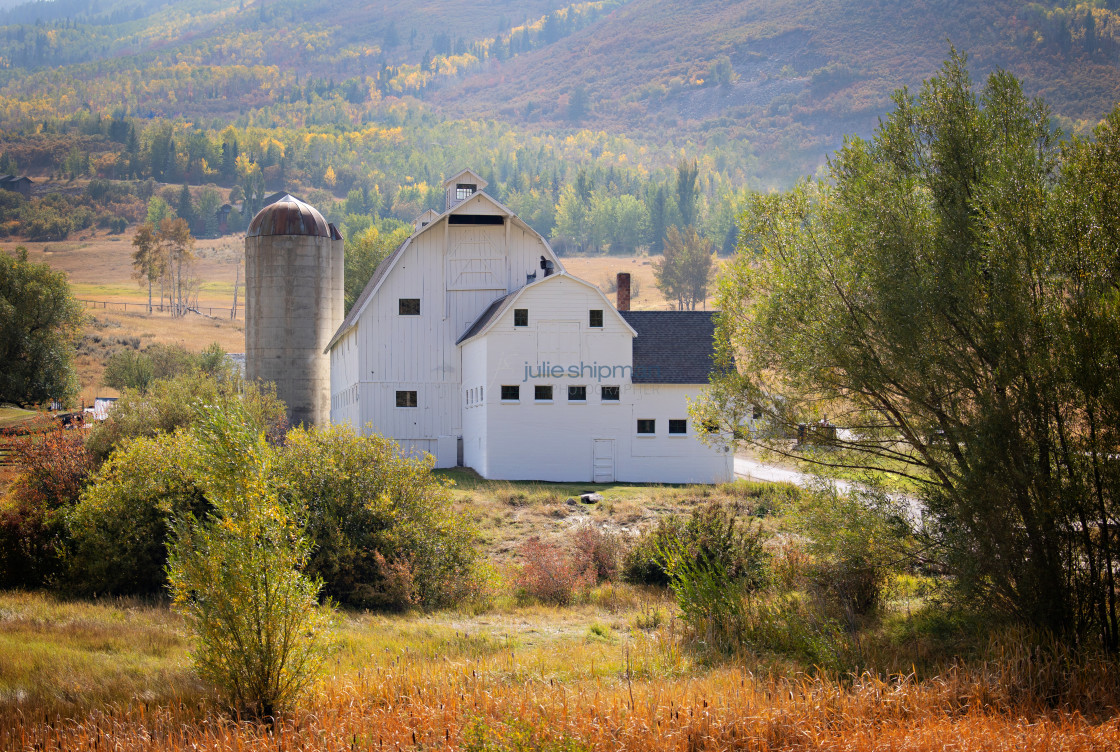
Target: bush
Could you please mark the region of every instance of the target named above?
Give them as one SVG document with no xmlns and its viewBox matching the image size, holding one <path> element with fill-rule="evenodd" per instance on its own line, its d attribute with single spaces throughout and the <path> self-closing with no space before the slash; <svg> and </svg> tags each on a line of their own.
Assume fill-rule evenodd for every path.
<svg viewBox="0 0 1120 752">
<path fill-rule="evenodd" d="M 627 553 L 625 559 L 624 578 L 631 583 L 664 586 L 670 585 L 672 579 L 667 566 L 666 553 L 680 548 L 694 561 L 706 561 L 720 568 L 730 580 L 741 581 L 750 589 L 757 589 L 765 585 L 768 575 L 768 555 L 763 551 L 761 536 L 744 529 L 738 522 L 739 505 L 712 503 L 695 510 L 686 522 L 676 517 L 662 517 L 655 528 L 643 535 Z"/>
<path fill-rule="evenodd" d="M 596 583 L 613 582 L 617 579 L 624 550 L 624 546 L 618 535 L 606 532 L 593 525 L 587 525 L 580 528 L 574 536 L 573 544 L 577 561 L 585 569 L 593 574 Z"/>
<path fill-rule="evenodd" d="M 177 428 L 188 427 L 193 419 L 192 405 L 199 401 L 205 404 L 227 404 L 240 401 L 255 424 L 264 426 L 271 440 L 278 441 L 283 437 L 286 426 L 285 406 L 275 395 L 274 389 L 253 384 L 241 384 L 237 378 L 220 378 L 198 373 L 173 378 L 151 382 L 147 393 L 126 389 L 105 420 L 93 428 L 87 440 L 87 446 L 96 460 L 102 461 L 127 438 L 170 433 Z"/>
<path fill-rule="evenodd" d="M 197 642 L 193 657 L 199 674 L 218 688 L 236 709 L 257 717 L 268 717 L 291 706 L 319 673 L 324 655 L 322 640 L 329 618 L 316 602 L 321 583 L 300 573 L 310 554 L 310 543 L 303 533 L 297 509 L 285 501 L 273 483 L 272 465 L 275 451 L 239 404 L 227 409 L 197 408 L 194 433 L 201 446 L 201 482 L 214 509 L 202 520 L 191 514 L 176 520 L 168 564 L 168 574 L 175 607 L 183 613 Z"/>
<path fill-rule="evenodd" d="M 325 580 L 325 593 L 341 602 L 358 607 L 401 609 L 414 605 L 432 608 L 472 599 L 478 592 L 477 563 L 473 531 L 463 517 L 453 511 L 449 483 L 431 474 L 431 461 L 402 457 L 396 442 L 379 436 L 359 436 L 348 427 L 338 426 L 325 429 L 292 429 L 278 458 L 278 478 L 285 491 L 307 517 L 307 532 L 314 545 L 307 572 Z"/>
<path fill-rule="evenodd" d="M 63 544 L 65 540 L 65 518 L 68 508 L 75 503 L 93 467 L 92 458 L 84 447 L 80 431 L 67 431 L 55 421 L 26 436 L 5 435 L 3 443 L 21 469 L 6 500 L 0 503 L 0 587 L 40 587 L 52 583 L 59 573 Z"/>
<path fill-rule="evenodd" d="M 210 508 L 196 474 L 199 466 L 195 439 L 187 432 L 127 440 L 100 468 L 67 516 L 66 585 L 70 591 L 80 594 L 152 594 L 160 592 L 166 584 L 167 545 L 173 520 L 193 515 L 201 518 Z"/>
<path fill-rule="evenodd" d="M 589 588 L 594 582 L 595 574 L 593 569 L 577 559 L 561 546 L 543 542 L 535 536 L 524 543 L 519 550 L 519 555 L 523 562 L 514 579 L 517 597 L 521 601 L 533 600 L 555 605 L 567 605 L 573 601 L 576 592 Z"/>
<path fill-rule="evenodd" d="M 694 512 L 682 536 L 668 539 L 659 551 L 659 559 L 663 564 L 685 623 L 695 639 L 708 649 L 723 653 L 733 652 L 740 644 L 747 622 L 748 596 L 766 585 L 768 555 L 764 552 L 761 528 L 743 530 L 739 527 L 733 509 L 714 504 Z"/>
<path fill-rule="evenodd" d="M 884 586 L 890 576 L 907 560 L 912 534 L 908 523 L 895 502 L 884 494 L 871 491 L 855 491 L 842 497 L 833 490 L 804 496 L 792 517 L 797 532 L 807 540 L 806 547 L 811 561 L 808 571 L 811 589 L 823 607 L 846 620 L 850 629 L 855 629 L 859 618 L 875 611 L 879 607 Z"/>
</svg>

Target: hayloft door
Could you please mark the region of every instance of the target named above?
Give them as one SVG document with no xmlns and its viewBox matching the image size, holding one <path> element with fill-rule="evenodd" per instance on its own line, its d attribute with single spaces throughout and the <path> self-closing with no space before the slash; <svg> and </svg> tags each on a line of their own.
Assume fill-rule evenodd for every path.
<svg viewBox="0 0 1120 752">
<path fill-rule="evenodd" d="M 614 482 L 615 478 L 614 451 L 614 439 L 593 439 L 593 482 L 598 483 L 607 483 Z"/>
</svg>

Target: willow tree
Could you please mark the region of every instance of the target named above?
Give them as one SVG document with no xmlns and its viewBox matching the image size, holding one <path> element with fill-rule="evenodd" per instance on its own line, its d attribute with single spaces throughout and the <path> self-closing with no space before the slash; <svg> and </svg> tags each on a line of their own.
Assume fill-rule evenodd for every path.
<svg viewBox="0 0 1120 752">
<path fill-rule="evenodd" d="M 1061 141 L 1042 102 L 1026 98 L 1016 78 L 999 71 L 974 90 L 963 58 L 955 53 L 915 97 L 903 89 L 870 141 L 851 137 L 831 161 L 829 180 L 804 182 L 787 194 L 755 196 L 742 219 L 742 236 L 752 238 L 752 249 L 741 248 L 720 289 L 722 358 L 738 363 L 715 382 L 709 401 L 697 408 L 698 417 L 735 430 L 755 405 L 767 412 L 772 432 L 753 439 L 782 450 L 795 426 L 826 416 L 852 430 L 835 441 L 845 450 L 821 461 L 893 471 L 917 482 L 928 518 L 924 533 L 965 596 L 1001 609 L 1033 625 L 1077 638 L 1096 636 L 1111 651 L 1118 647 L 1115 571 L 1120 422 L 1120 111 L 1110 115 L 1092 139 Z"/>
</svg>

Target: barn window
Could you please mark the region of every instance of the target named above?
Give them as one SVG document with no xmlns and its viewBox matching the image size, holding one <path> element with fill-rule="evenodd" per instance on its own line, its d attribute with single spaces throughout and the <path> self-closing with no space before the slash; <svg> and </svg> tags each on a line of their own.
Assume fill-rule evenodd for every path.
<svg viewBox="0 0 1120 752">
<path fill-rule="evenodd" d="M 603 328 L 603 311 L 599 309 L 594 309 L 589 311 L 589 326 L 592 328 Z"/>
<path fill-rule="evenodd" d="M 536 401 L 553 401 L 553 389 L 552 385 L 535 385 L 534 390 L 534 397 Z"/>
<path fill-rule="evenodd" d="M 568 402 L 586 402 L 587 398 L 587 386 L 568 386 Z"/>
<path fill-rule="evenodd" d="M 501 385 L 501 401 L 519 401 L 519 385 Z"/>
<path fill-rule="evenodd" d="M 420 299 L 416 298 L 401 298 L 399 301 L 399 315 L 406 316 L 416 316 L 420 315 Z"/>
<path fill-rule="evenodd" d="M 670 435 L 682 435 L 687 433 L 687 419 L 670 419 L 668 431 Z"/>
<path fill-rule="evenodd" d="M 601 398 L 603 402 L 618 402 L 620 399 L 620 386 L 603 386 L 601 389 Z"/>
<path fill-rule="evenodd" d="M 401 408 L 413 408 L 417 407 L 417 391 L 412 391 L 398 390 L 396 393 L 396 407 Z"/>
<path fill-rule="evenodd" d="M 640 435 L 651 435 L 655 434 L 656 430 L 655 426 L 656 422 L 654 419 L 637 419 L 637 433 Z"/>
<path fill-rule="evenodd" d="M 514 327 L 528 327 L 528 309 L 521 309 L 514 309 Z"/>
<path fill-rule="evenodd" d="M 465 200 L 475 193 L 477 188 L 475 184 L 461 184 L 456 184 L 455 194 L 456 200 L 459 201 Z"/>
</svg>

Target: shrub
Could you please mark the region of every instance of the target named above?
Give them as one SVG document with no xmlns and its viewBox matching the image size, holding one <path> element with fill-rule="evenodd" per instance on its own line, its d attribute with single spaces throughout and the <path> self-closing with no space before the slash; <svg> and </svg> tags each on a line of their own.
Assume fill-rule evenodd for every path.
<svg viewBox="0 0 1120 752">
<path fill-rule="evenodd" d="M 285 491 L 307 516 L 307 531 L 314 545 L 307 571 L 325 580 L 325 593 L 345 604 L 368 608 L 437 607 L 470 599 L 478 593 L 477 556 L 474 550 L 474 534 L 464 517 L 454 512 L 448 482 L 431 474 L 432 461 L 402 457 L 395 441 L 378 436 L 360 436 L 347 427 L 337 426 L 325 429 L 295 429 L 289 432 L 276 469 Z"/>
<path fill-rule="evenodd" d="M 209 506 L 197 477 L 198 463 L 195 439 L 187 432 L 128 440 L 102 465 L 67 516 L 66 576 L 68 589 L 78 594 L 152 594 L 161 591 L 166 583 L 167 545 L 173 519 L 204 515 Z"/>
<path fill-rule="evenodd" d="M 884 494 L 871 491 L 856 491 L 842 496 L 832 490 L 804 496 L 792 516 L 797 532 L 804 536 L 811 561 L 808 571 L 811 588 L 821 604 L 846 620 L 850 629 L 856 629 L 858 618 L 871 613 L 879 607 L 884 586 L 892 572 L 897 570 L 907 558 L 912 534 L 906 519 L 897 508 L 898 504 Z"/>
<path fill-rule="evenodd" d="M 173 432 L 177 428 L 188 427 L 193 419 L 192 405 L 198 402 L 214 405 L 228 405 L 235 401 L 241 403 L 255 424 L 264 426 L 271 440 L 277 441 L 283 437 L 286 426 L 285 408 L 272 387 L 241 383 L 237 378 L 221 378 L 199 373 L 168 379 L 158 379 L 150 383 L 147 393 L 126 389 L 105 420 L 93 428 L 87 440 L 87 446 L 96 460 L 104 461 L 114 448 L 128 438 Z"/>
<path fill-rule="evenodd" d="M 555 605 L 566 605 L 572 602 L 577 591 L 587 589 L 594 581 L 594 571 L 579 561 L 559 545 L 542 542 L 538 537 L 533 536 L 520 547 L 519 554 L 523 562 L 514 579 L 518 599 L 522 601 L 533 600 Z"/>
<path fill-rule="evenodd" d="M 327 615 L 317 605 L 320 583 L 300 573 L 309 558 L 310 547 L 294 507 L 286 503 L 273 484 L 272 467 L 275 451 L 237 403 L 225 408 L 197 408 L 194 432 L 199 442 L 204 471 L 201 480 L 213 509 L 203 520 L 190 514 L 176 521 L 167 571 L 175 605 L 185 616 L 197 642 L 193 657 L 199 675 L 215 685 L 238 710 L 263 718 L 291 706 L 318 674 L 324 655 L 321 639 L 327 625 Z"/>
<path fill-rule="evenodd" d="M 585 525 L 576 532 L 573 539 L 573 544 L 577 561 L 587 570 L 593 573 L 596 583 L 613 582 L 617 579 L 624 548 L 622 542 L 617 534 L 609 533 L 593 525 Z"/>
<path fill-rule="evenodd" d="M 746 530 L 738 522 L 739 505 L 712 503 L 695 510 L 686 522 L 676 517 L 661 518 L 656 527 L 642 536 L 626 555 L 624 576 L 631 583 L 666 586 L 671 583 L 672 578 L 667 565 L 666 554 L 680 548 L 694 561 L 706 561 L 720 568 L 731 580 L 742 581 L 747 588 L 756 589 L 764 585 L 768 577 L 768 555 L 764 552 L 760 533 Z"/>
<path fill-rule="evenodd" d="M 80 432 L 66 430 L 56 423 L 26 436 L 5 436 L 3 445 L 13 456 L 20 470 L 6 500 L 0 502 L 0 587 L 41 587 L 54 581 L 59 571 L 65 536 L 65 517 L 67 509 L 75 503 L 93 466 L 92 458 L 85 449 Z"/>
</svg>

